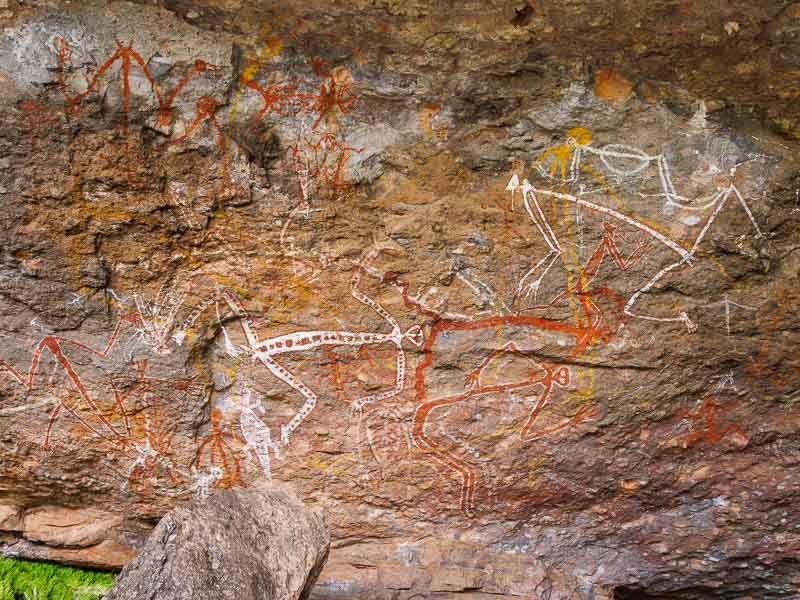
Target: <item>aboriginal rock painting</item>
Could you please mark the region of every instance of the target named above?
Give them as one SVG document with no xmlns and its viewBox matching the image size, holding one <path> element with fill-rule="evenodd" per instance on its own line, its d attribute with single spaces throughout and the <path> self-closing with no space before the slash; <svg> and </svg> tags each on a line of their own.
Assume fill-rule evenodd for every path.
<svg viewBox="0 0 800 600">
<path fill-rule="evenodd" d="M 759 159 L 739 153 L 696 152 L 677 169 L 668 143 L 638 147 L 605 134 L 606 143 L 597 143 L 588 128 L 568 127 L 564 138 L 484 183 L 503 192 L 491 196 L 502 217 L 493 249 L 505 263 L 501 279 L 456 251 L 433 266 L 439 278 L 424 280 L 425 252 L 409 249 L 414 240 L 392 234 L 363 211 L 355 218 L 374 220 L 373 240 L 345 233 L 330 241 L 318 232 L 348 210 L 351 163 L 366 150 L 347 131 L 359 100 L 358 84 L 349 68 L 316 57 L 296 62 L 293 76 L 261 59 L 234 73 L 226 95 L 207 92 L 217 79 L 231 77 L 230 69 L 196 57 L 182 68 L 160 73 L 131 40 L 122 41 L 96 65 L 76 64 L 71 43 L 57 36 L 51 49 L 54 83 L 42 98 L 19 107 L 30 119 L 31 151 L 36 151 L 48 129 L 78 122 L 109 98 L 119 98 L 115 134 L 123 139 L 119 164 L 132 188 L 166 157 L 195 142 L 216 158 L 215 188 L 200 211 L 200 194 L 164 173 L 159 192 L 192 236 L 170 250 L 183 264 L 154 291 L 105 285 L 103 299 L 116 324 L 108 336 L 52 331 L 37 318 L 31 321 L 26 341 L 0 357 L 4 388 L 0 419 L 40 418 L 38 445 L 42 455 L 77 445 L 101 451 L 124 493 L 189 497 L 274 477 L 291 480 L 298 447 L 313 448 L 309 424 L 339 423 L 316 436 L 336 438 L 367 468 L 361 471 L 326 463 L 326 475 L 376 486 L 397 477 L 403 464 L 414 465 L 418 484 L 438 495 L 446 509 L 472 519 L 491 503 L 502 502 L 523 478 L 536 487 L 536 458 L 554 439 L 575 443 L 613 410 L 596 391 L 614 375 L 603 370 L 636 336 L 657 338 L 665 330 L 690 344 L 702 327 L 713 327 L 732 345 L 739 322 L 754 319 L 760 308 L 732 284 L 719 299 L 672 292 L 688 273 L 727 275 L 712 254 L 711 240 L 726 234 L 753 256 L 765 238 L 761 223 L 765 209 L 747 179 L 759 175 Z M 662 446 L 688 452 L 724 443 L 738 449 L 748 444 L 747 427 L 735 419 L 737 396 L 718 386 L 704 391 L 671 417 L 672 429 Z M 79 234 L 70 248 L 78 256 L 96 222 L 148 224 L 137 206 L 109 207 L 96 200 L 75 204 Z M 279 196 L 271 219 L 251 224 L 238 199 L 249 175 L 241 169 L 243 154 L 260 163 L 265 174 L 267 204 Z M 446 143 L 445 108 L 432 102 L 414 111 L 426 144 Z M 85 266 L 78 257 L 72 266 L 76 286 L 69 305 L 81 308 L 92 291 L 84 282 Z M 207 263 L 225 259 L 236 275 L 206 268 Z M 245 236 L 257 236 L 256 250 L 246 250 Z M 329 289 L 338 290 L 332 303 L 320 300 Z M 198 255 L 202 243 L 212 243 L 213 253 Z M 756 369 L 766 350 L 751 360 Z"/>
<path fill-rule="evenodd" d="M 236 108 L 231 109 L 223 98 L 193 92 L 192 83 L 200 79 L 219 78 L 222 69 L 198 57 L 179 74 L 170 74 L 159 82 L 132 40 L 116 42 L 117 48 L 92 72 L 83 73 L 83 80 L 70 74 L 78 69 L 71 64 L 72 51 L 66 38 L 56 37 L 52 50 L 56 57 L 57 88 L 62 105 L 56 108 L 36 101 L 25 101 L 21 107 L 30 121 L 32 146 L 37 144 L 41 128 L 55 125 L 60 119 L 77 119 L 92 101 L 102 103 L 110 87 L 119 85 L 121 96 L 119 110 L 121 114 L 120 132 L 124 141 L 126 170 L 129 176 L 133 174 L 135 158 L 130 154 L 129 135 L 133 99 L 132 88 L 138 75 L 144 78 L 149 95 L 136 94 L 142 110 L 155 108 L 155 115 L 149 124 L 154 130 L 164 134 L 164 138 L 151 147 L 154 153 L 163 153 L 180 146 L 194 136 L 210 135 L 219 156 L 220 195 L 232 194 L 236 183 L 232 178 L 228 122 L 235 116 Z M 315 193 L 323 192 L 330 198 L 344 186 L 343 167 L 350 155 L 358 150 L 348 146 L 342 138 L 339 117 L 352 111 L 358 100 L 352 89 L 354 82 L 349 70 L 343 67 L 329 68 L 322 59 L 315 57 L 309 61 L 310 80 L 283 80 L 280 72 L 263 73 L 251 68 L 244 70 L 238 80 L 237 105 L 254 96 L 261 104 L 248 120 L 247 129 L 255 131 L 272 116 L 293 120 L 295 133 L 287 142 L 288 151 L 286 159 L 296 178 L 298 192 L 306 202 L 315 199 Z M 176 110 L 177 102 L 193 104 L 191 113 Z"/>
</svg>

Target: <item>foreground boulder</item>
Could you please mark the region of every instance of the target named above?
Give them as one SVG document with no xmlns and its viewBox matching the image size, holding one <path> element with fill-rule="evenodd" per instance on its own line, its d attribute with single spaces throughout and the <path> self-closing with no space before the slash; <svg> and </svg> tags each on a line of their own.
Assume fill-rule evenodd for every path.
<svg viewBox="0 0 800 600">
<path fill-rule="evenodd" d="M 199 600 L 206 599 L 267 600 L 271 599 L 294 600 L 306 598 L 327 559 L 330 541 L 324 520 L 318 513 L 305 507 L 293 494 L 282 489 L 264 486 L 254 489 L 225 491 L 171 512 L 165 516 L 147 540 L 139 555 L 126 566 L 106 598 L 110 600 Z"/>
</svg>

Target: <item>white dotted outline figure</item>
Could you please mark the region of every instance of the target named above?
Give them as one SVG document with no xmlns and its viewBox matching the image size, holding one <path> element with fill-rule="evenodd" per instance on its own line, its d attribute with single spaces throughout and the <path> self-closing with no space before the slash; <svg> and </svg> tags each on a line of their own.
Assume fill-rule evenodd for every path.
<svg viewBox="0 0 800 600">
<path fill-rule="evenodd" d="M 255 411 L 260 405 L 260 399 L 254 395 L 250 383 L 243 383 L 240 388 L 239 397 L 239 426 L 242 436 L 246 442 L 245 451 L 249 450 L 253 455 L 267 480 L 272 480 L 270 450 L 275 454 L 276 459 L 282 460 L 280 445 L 273 441 L 269 429 L 258 416 Z"/>
<path fill-rule="evenodd" d="M 281 425 L 281 443 L 288 445 L 290 435 L 297 430 L 318 403 L 318 395 L 292 372 L 277 362 L 276 358 L 281 355 L 308 351 L 327 346 L 351 346 L 378 345 L 389 342 L 397 348 L 395 385 L 392 389 L 358 398 L 351 405 L 352 412 L 360 414 L 367 404 L 392 398 L 402 392 L 405 386 L 406 357 L 402 345 L 404 339 L 419 347 L 423 342 L 421 328 L 416 325 L 403 332 L 395 318 L 378 303 L 359 290 L 362 272 L 369 273 L 368 264 L 381 250 L 376 245 L 367 255 L 362 263 L 357 265 L 351 279 L 351 294 L 356 300 L 372 309 L 392 327 L 391 333 L 356 332 L 345 330 L 308 330 L 273 337 L 262 341 L 258 339 L 253 322 L 235 295 L 228 290 L 223 290 L 213 298 L 199 305 L 184 322 L 183 331 L 189 329 L 203 311 L 222 298 L 238 317 L 247 342 L 246 351 L 276 377 L 304 397 L 304 404 L 287 424 Z"/>
<path fill-rule="evenodd" d="M 192 483 L 190 491 L 194 491 L 196 497 L 200 499 L 208 498 L 214 485 L 223 475 L 223 470 L 217 466 L 213 466 L 206 470 L 199 470 L 193 466 L 191 468 Z"/>
</svg>

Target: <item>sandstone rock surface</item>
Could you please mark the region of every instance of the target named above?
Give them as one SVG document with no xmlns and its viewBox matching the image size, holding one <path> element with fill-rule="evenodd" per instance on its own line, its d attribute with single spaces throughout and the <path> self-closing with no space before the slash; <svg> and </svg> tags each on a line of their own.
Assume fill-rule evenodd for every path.
<svg viewBox="0 0 800 600">
<path fill-rule="evenodd" d="M 107 600 L 305 600 L 327 559 L 330 541 L 323 516 L 304 506 L 291 492 L 262 485 L 250 490 L 228 490 L 169 512 L 157 525 L 135 559 L 128 563 L 106 596 Z"/>
<path fill-rule="evenodd" d="M 563 0 L 311 0 L 9 1 L 0 5 L 0 539 L 3 553 L 121 569 L 165 513 L 203 497 L 272 480 L 292 482 L 302 500 L 329 515 L 332 551 L 313 598 L 547 598 L 797 598 L 800 554 L 800 251 L 800 5 L 786 0 Z"/>
</svg>

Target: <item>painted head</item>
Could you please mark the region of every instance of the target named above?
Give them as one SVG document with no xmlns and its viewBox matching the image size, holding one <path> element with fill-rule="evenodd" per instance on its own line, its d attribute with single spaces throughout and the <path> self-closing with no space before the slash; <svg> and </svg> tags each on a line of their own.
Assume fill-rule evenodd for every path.
<svg viewBox="0 0 800 600">
<path fill-rule="evenodd" d="M 567 143 L 571 145 L 581 146 L 585 146 L 591 143 L 592 139 L 592 135 L 587 128 L 577 127 L 568 130 L 566 133 Z"/>
<path fill-rule="evenodd" d="M 215 431 L 221 430 L 223 418 L 223 413 L 218 409 L 212 409 L 210 417 L 212 429 Z"/>
<path fill-rule="evenodd" d="M 212 116 L 217 112 L 219 105 L 215 99 L 209 96 L 201 96 L 196 103 L 198 117 L 205 116 Z"/>
</svg>

